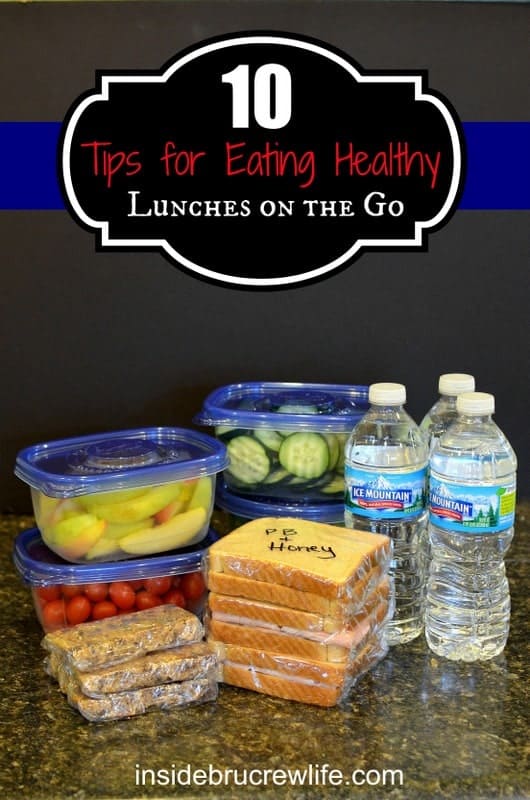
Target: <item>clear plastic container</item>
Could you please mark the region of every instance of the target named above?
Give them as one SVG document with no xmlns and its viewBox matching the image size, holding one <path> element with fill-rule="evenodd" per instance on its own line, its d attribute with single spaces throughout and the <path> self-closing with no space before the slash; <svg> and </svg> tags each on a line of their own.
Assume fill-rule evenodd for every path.
<svg viewBox="0 0 530 800">
<path fill-rule="evenodd" d="M 346 446 L 346 478 L 345 515 L 346 527 L 389 536 L 393 543 L 393 560 L 389 571 L 395 586 L 395 613 L 387 628 L 387 638 L 390 645 L 402 644 L 417 637 L 423 631 L 424 589 L 426 580 L 424 542 L 427 521 L 426 492 L 428 452 L 426 442 L 417 425 L 403 408 L 406 398 L 406 389 L 402 384 L 381 383 L 370 386 L 370 410 L 354 428 Z"/>
<path fill-rule="evenodd" d="M 425 416 L 420 424 L 420 429 L 424 434 L 429 445 L 430 452 L 435 443 L 445 431 L 451 423 L 457 419 L 456 401 L 458 395 L 465 392 L 473 392 L 475 388 L 475 377 L 465 373 L 445 373 L 440 376 L 438 385 L 439 397 Z"/>
<path fill-rule="evenodd" d="M 234 384 L 218 388 L 206 398 L 202 410 L 193 420 L 197 424 L 214 427 L 217 438 L 226 445 L 230 464 L 223 474 L 226 485 L 232 493 L 265 500 L 314 503 L 342 501 L 344 490 L 344 446 L 351 429 L 367 410 L 368 389 L 364 386 L 267 382 Z"/>
<path fill-rule="evenodd" d="M 20 533 L 14 542 L 13 560 L 23 582 L 30 587 L 37 616 L 45 632 L 123 613 L 139 611 L 159 605 L 171 603 L 187 609 L 202 618 L 206 597 L 205 581 L 203 575 L 203 557 L 206 550 L 218 537 L 211 529 L 199 548 L 192 548 L 164 555 L 102 564 L 73 564 L 62 559 L 50 550 L 43 541 L 38 529 L 33 528 Z"/>
<path fill-rule="evenodd" d="M 216 508 L 222 512 L 224 516 L 223 532 L 227 533 L 252 520 L 267 517 L 291 517 L 315 521 L 344 527 L 344 502 L 312 504 L 264 501 L 258 501 L 233 494 L 220 483 L 217 488 L 216 495 Z"/>
<path fill-rule="evenodd" d="M 35 520 L 45 542 L 53 551 L 68 561 L 82 563 L 119 560 L 164 552 L 198 543 L 207 535 L 213 507 L 216 477 L 228 464 L 225 446 L 213 437 L 186 429 L 160 427 L 115 432 L 54 441 L 35 445 L 20 451 L 16 459 L 15 474 L 30 486 Z"/>
<path fill-rule="evenodd" d="M 435 444 L 430 461 L 429 531 L 432 557 L 427 585 L 425 624 L 426 638 L 430 648 L 438 655 L 452 660 L 475 661 L 492 658 L 503 651 L 509 634 L 510 612 L 510 595 L 504 560 L 514 534 L 517 458 L 507 439 L 492 419 L 494 408 L 494 396 L 484 393 L 463 393 L 457 399 L 458 418 Z"/>
</svg>

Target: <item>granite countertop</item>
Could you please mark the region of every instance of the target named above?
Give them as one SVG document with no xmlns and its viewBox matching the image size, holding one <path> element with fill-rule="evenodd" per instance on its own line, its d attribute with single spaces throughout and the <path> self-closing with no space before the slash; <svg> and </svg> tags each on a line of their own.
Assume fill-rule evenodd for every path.
<svg viewBox="0 0 530 800">
<path fill-rule="evenodd" d="M 429 651 L 423 638 L 392 649 L 387 657 L 359 682 L 342 708 L 322 709 L 222 686 L 217 701 L 182 710 L 149 713 L 137 718 L 111 723 L 89 723 L 71 708 L 43 670 L 42 632 L 35 615 L 29 590 L 22 585 L 10 558 L 15 534 L 34 524 L 32 517 L 0 516 L 0 561 L 3 577 L 0 590 L 1 716 L 3 751 L 0 761 L 0 786 L 3 798 L 62 799 L 191 798 L 358 798 L 530 798 L 528 762 L 528 634 L 529 596 L 530 500 L 518 505 L 516 533 L 507 561 L 512 600 L 512 620 L 509 640 L 503 655 L 487 663 L 461 664 L 442 660 Z M 281 784 L 284 769 L 307 771 L 304 785 Z M 331 783 L 339 778 L 339 769 L 345 778 L 341 786 Z"/>
</svg>

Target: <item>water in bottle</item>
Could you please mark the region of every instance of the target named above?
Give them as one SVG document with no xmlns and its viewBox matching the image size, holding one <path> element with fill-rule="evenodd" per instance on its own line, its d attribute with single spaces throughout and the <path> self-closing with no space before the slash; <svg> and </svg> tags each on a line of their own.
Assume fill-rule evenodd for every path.
<svg viewBox="0 0 530 800">
<path fill-rule="evenodd" d="M 457 399 L 458 418 L 434 445 L 430 460 L 429 533 L 432 556 L 426 592 L 425 632 L 429 646 L 436 654 L 453 660 L 472 661 L 489 659 L 502 652 L 508 638 L 510 615 L 510 596 L 504 561 L 504 557 L 512 541 L 515 509 L 517 463 L 515 454 L 506 438 L 493 420 L 494 398 L 491 394 L 473 392 L 461 394 Z"/>
<path fill-rule="evenodd" d="M 351 433 L 345 448 L 345 526 L 350 528 L 388 535 L 393 543 L 393 558 L 390 569 L 395 591 L 395 612 L 387 627 L 387 640 L 390 645 L 400 644 L 416 638 L 423 630 L 425 573 L 421 544 L 427 521 L 426 500 L 426 478 L 428 455 L 426 442 L 417 425 L 403 408 L 406 398 L 406 388 L 400 383 L 377 383 L 369 387 L 370 408 Z"/>
<path fill-rule="evenodd" d="M 464 392 L 471 392 L 475 390 L 475 380 L 473 375 L 462 373 L 447 373 L 440 376 L 438 385 L 439 397 L 432 407 L 427 413 L 420 424 L 420 429 L 424 434 L 428 444 L 429 452 L 431 452 L 436 442 L 449 426 L 457 417 L 456 404 L 457 396 Z M 425 526 L 422 543 L 425 575 L 428 571 L 431 557 L 428 530 L 428 526 Z"/>
<path fill-rule="evenodd" d="M 420 424 L 420 429 L 425 435 L 431 451 L 435 442 L 445 431 L 450 424 L 457 419 L 456 402 L 457 396 L 464 392 L 473 392 L 475 388 L 475 380 L 473 375 L 461 373 L 447 373 L 439 376 L 438 390 L 440 395 L 438 399 L 427 413 Z"/>
</svg>

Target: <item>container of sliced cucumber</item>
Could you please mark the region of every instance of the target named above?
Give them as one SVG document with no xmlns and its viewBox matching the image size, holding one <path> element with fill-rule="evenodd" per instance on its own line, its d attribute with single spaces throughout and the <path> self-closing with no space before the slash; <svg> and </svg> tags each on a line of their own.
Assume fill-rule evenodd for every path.
<svg viewBox="0 0 530 800">
<path fill-rule="evenodd" d="M 295 383 L 251 382 L 224 386 L 215 390 L 205 399 L 202 410 L 194 419 L 195 424 L 213 427 L 217 438 L 226 445 L 229 463 L 223 474 L 225 484 L 229 492 L 255 498 L 311 503 L 336 502 L 344 497 L 344 446 L 351 430 L 368 409 L 368 386 Z"/>
<path fill-rule="evenodd" d="M 344 527 L 344 503 L 342 499 L 334 502 L 324 502 L 314 503 L 266 500 L 256 500 L 243 495 L 237 495 L 229 491 L 221 480 L 216 487 L 215 503 L 216 509 L 223 513 L 225 518 L 225 528 L 228 532 L 252 520 L 267 517 L 291 517 L 340 526 Z"/>
</svg>

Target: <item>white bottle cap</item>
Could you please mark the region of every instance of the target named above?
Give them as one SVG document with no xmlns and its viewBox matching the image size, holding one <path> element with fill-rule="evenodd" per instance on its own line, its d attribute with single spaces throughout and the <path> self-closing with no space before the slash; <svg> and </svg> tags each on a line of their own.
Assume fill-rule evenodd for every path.
<svg viewBox="0 0 530 800">
<path fill-rule="evenodd" d="M 369 386 L 369 403 L 379 405 L 400 405 L 406 402 L 406 386 L 396 383 L 376 383 Z"/>
<path fill-rule="evenodd" d="M 480 392 L 469 392 L 460 394 L 457 398 L 456 404 L 457 412 L 460 414 L 485 415 L 494 413 L 495 403 L 494 395 Z"/>
<path fill-rule="evenodd" d="M 456 396 L 464 392 L 474 392 L 475 388 L 475 380 L 472 375 L 459 373 L 442 374 L 439 379 L 439 386 L 438 386 L 440 394 L 452 396 Z"/>
</svg>

